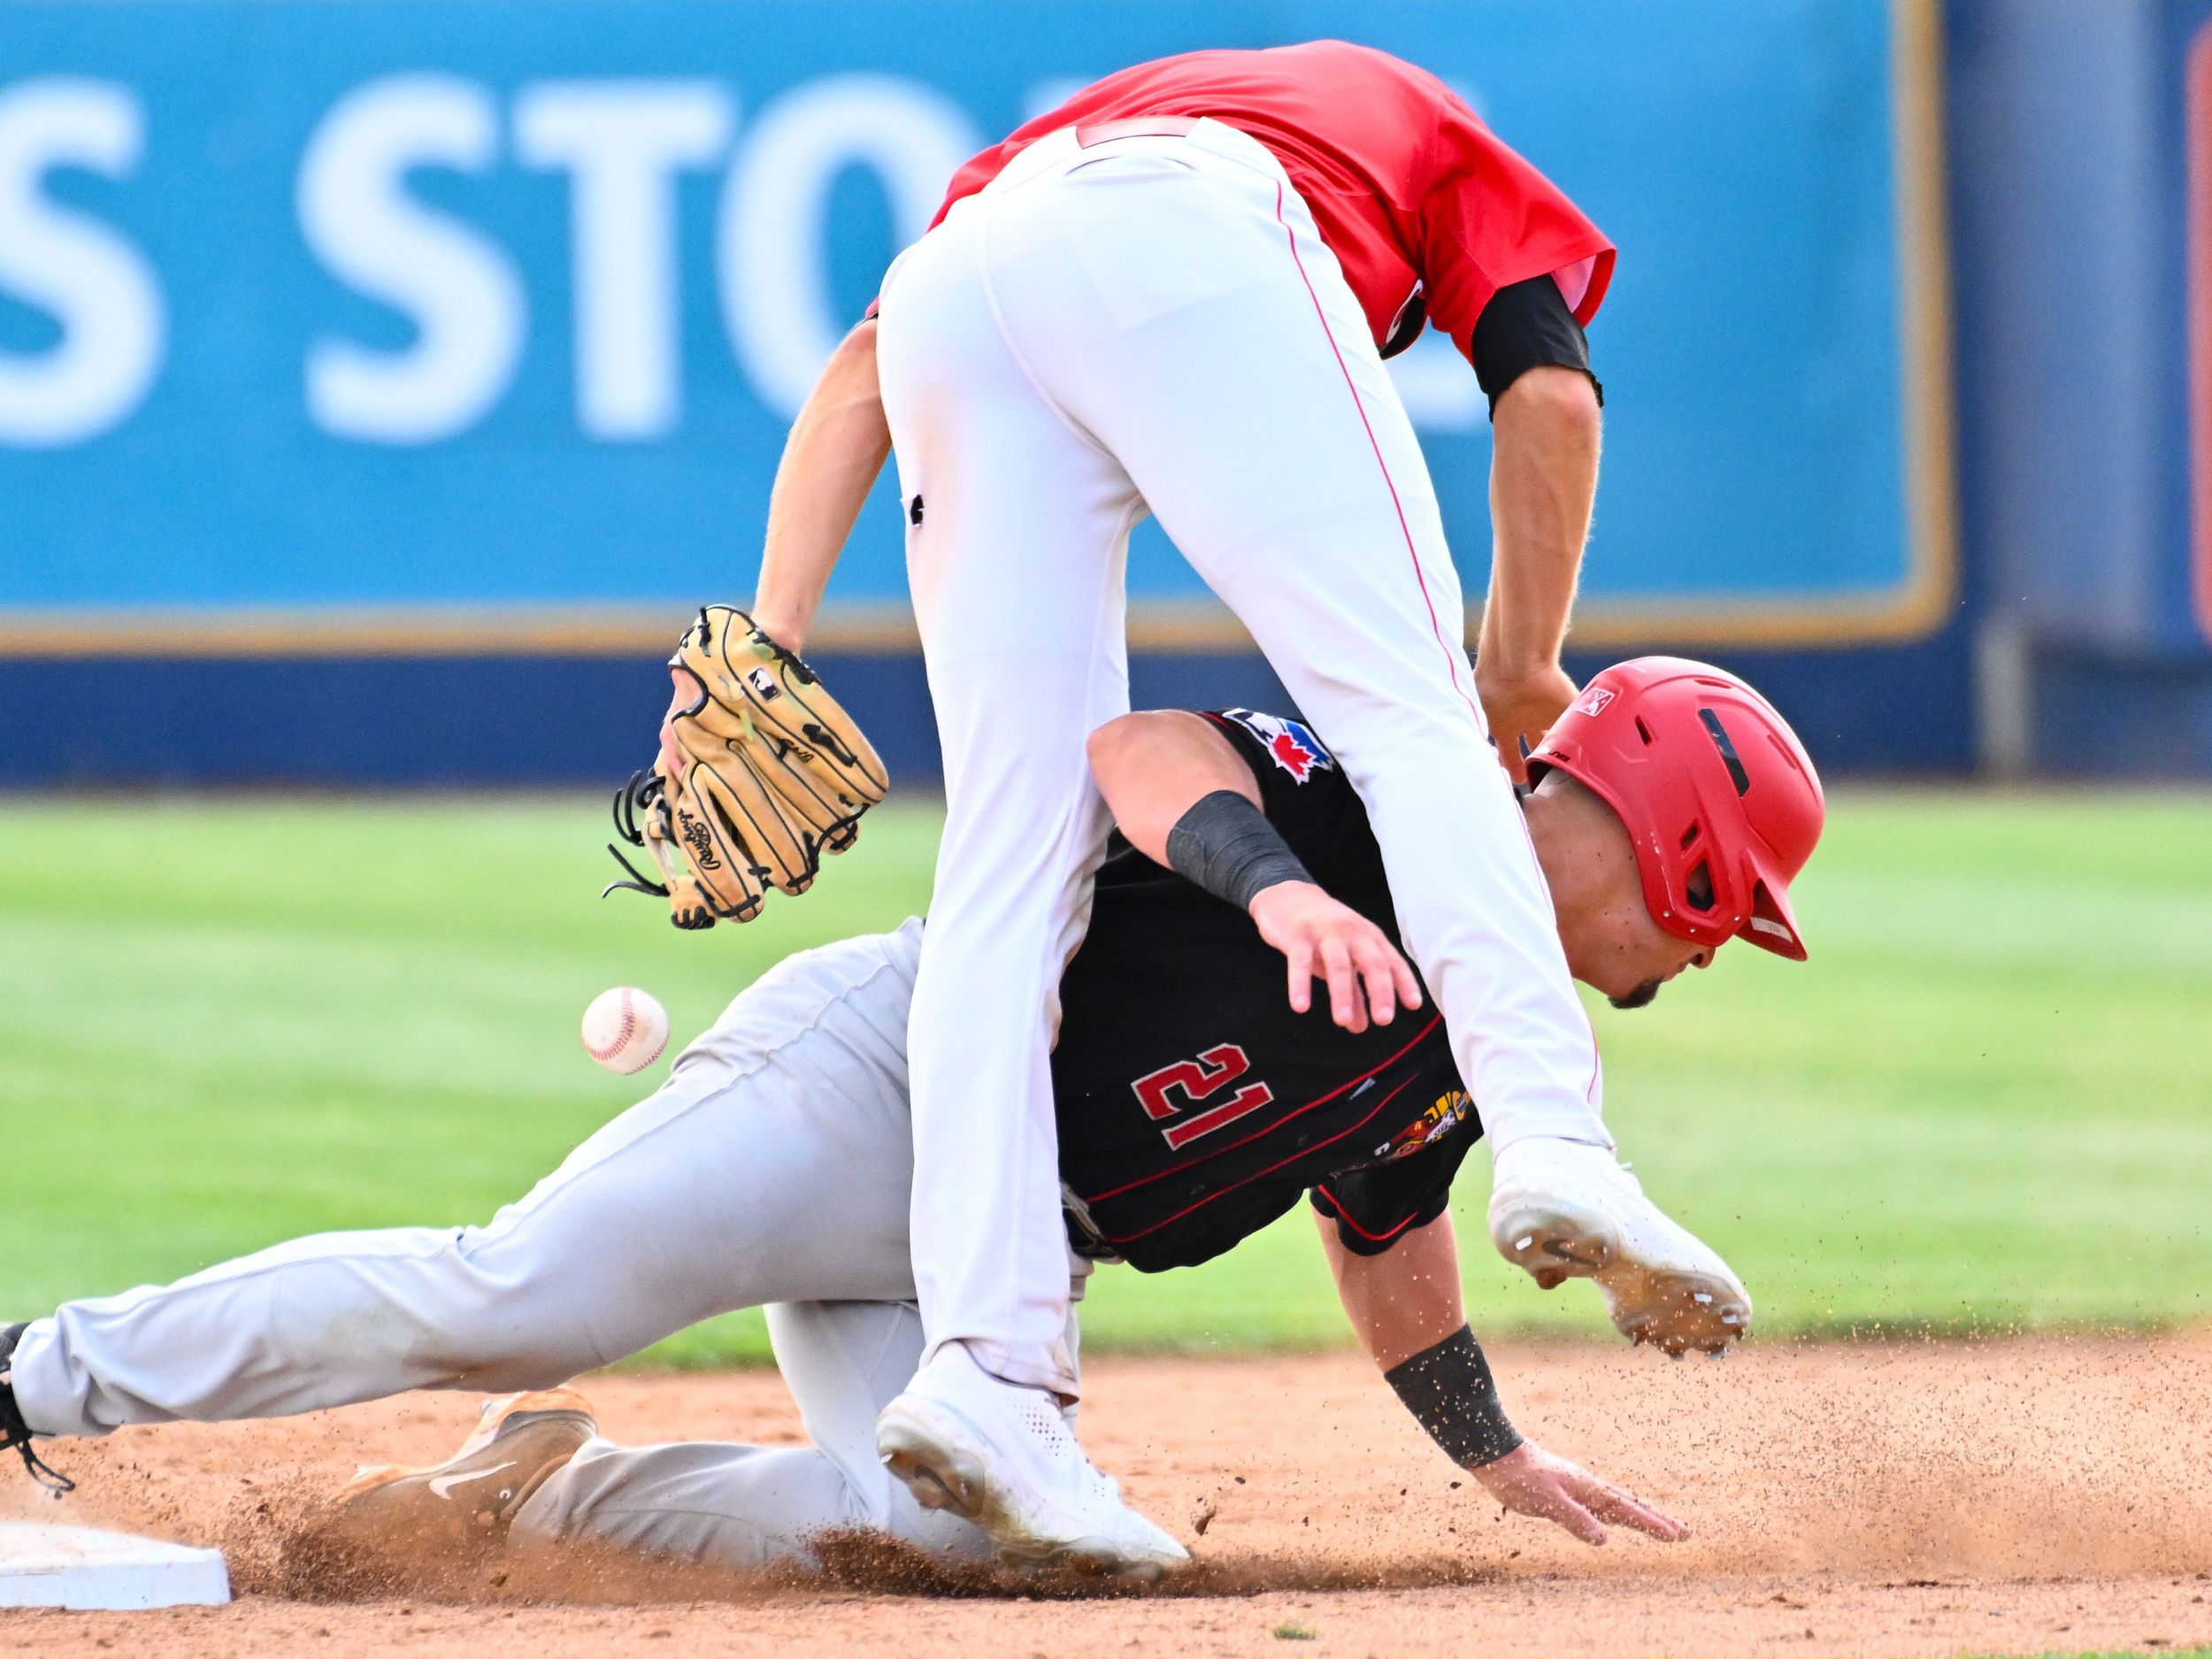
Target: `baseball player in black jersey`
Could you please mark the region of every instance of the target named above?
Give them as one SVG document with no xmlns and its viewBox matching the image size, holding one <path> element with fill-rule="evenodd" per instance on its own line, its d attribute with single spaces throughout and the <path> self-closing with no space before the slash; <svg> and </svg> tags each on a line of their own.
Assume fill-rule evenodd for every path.
<svg viewBox="0 0 2212 1659">
<path fill-rule="evenodd" d="M 1064 1171 L 1078 1249 L 1151 1271 L 1192 1265 L 1220 1254 L 1292 1208 L 1309 1192 L 1353 1254 L 1371 1255 L 1441 1213 L 1454 1173 L 1482 1130 L 1459 1079 L 1440 1016 L 1424 1002 L 1348 1030 L 1327 1006 L 1295 1007 L 1285 990 L 1282 956 L 1240 911 L 1133 846 L 1118 833 L 1098 879 L 1091 932 L 1062 981 L 1063 1019 L 1052 1061 Z M 1178 819 L 1217 785 L 1256 805 L 1315 886 L 1368 924 L 1379 981 L 1420 1000 L 1418 982 L 1393 973 L 1396 922 L 1378 849 L 1357 795 L 1312 732 L 1299 721 L 1240 709 L 1202 716 L 1160 712 L 1124 717 L 1093 737 L 1094 769 L 1118 816 L 1136 829 Z"/>
<path fill-rule="evenodd" d="M 52 1479 L 30 1436 L 103 1434 L 124 1425 L 285 1415 L 423 1387 L 530 1390 L 491 1401 L 467 1446 L 436 1468 L 365 1472 L 333 1511 L 353 1541 L 581 1537 L 727 1565 L 807 1559 L 813 1534 L 862 1526 L 957 1556 L 991 1553 L 990 1494 L 952 1470 L 897 1468 L 878 1454 L 877 1414 L 902 1390 L 923 1351 L 905 1231 L 911 1166 L 904 1046 L 921 923 L 798 955 L 764 976 L 675 1062 L 670 1079 L 487 1226 L 325 1235 L 0 1331 L 0 1437 Z M 1064 976 L 1054 1076 L 1074 1293 L 1102 1261 L 1159 1272 L 1218 1256 L 1310 1196 L 1348 1317 L 1388 1381 L 1440 1446 L 1503 1504 L 1598 1542 L 1609 1522 L 1671 1540 L 1681 1525 L 1516 1433 L 1463 1316 L 1448 1192 L 1482 1125 L 1422 988 L 1396 951 L 1397 909 L 1357 796 L 1310 731 L 1294 718 L 1234 710 L 1123 716 L 1093 736 L 1092 765 L 1123 832 L 1100 877 L 1089 935 Z M 1619 1002 L 1635 1005 L 1733 932 L 1787 902 L 1778 889 L 1734 916 L 1747 870 L 1774 888 L 1809 856 L 1809 766 L 1778 714 L 1739 681 L 1701 666 L 1647 658 L 1601 675 L 1535 756 L 1525 814 L 1573 971 Z M 814 1440 L 810 1447 L 615 1446 L 598 1436 L 585 1400 L 559 1385 L 714 1313 L 765 1304 L 778 1356 Z M 1750 1304 L 1724 1265 L 1704 1287 L 1622 1281 L 1601 1247 L 1558 1256 L 1539 1278 L 1594 1277 L 1623 1330 L 1674 1349 L 1720 1347 L 1743 1332 Z M 1565 1238 L 1563 1225 L 1534 1218 L 1531 1236 Z M 1184 1555 L 1170 1539 L 1154 1571 Z"/>
</svg>

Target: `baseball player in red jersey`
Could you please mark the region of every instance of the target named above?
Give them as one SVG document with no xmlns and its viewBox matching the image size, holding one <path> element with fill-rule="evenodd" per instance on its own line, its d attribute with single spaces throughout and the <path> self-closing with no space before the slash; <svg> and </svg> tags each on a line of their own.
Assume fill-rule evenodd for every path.
<svg viewBox="0 0 2212 1659">
<path fill-rule="evenodd" d="M 1613 1308 L 1618 1324 L 1641 1331 L 1696 1294 L 1743 1301 L 1724 1262 L 1653 1207 L 1614 1159 L 1593 1033 L 1571 988 L 1549 901 L 1498 753 L 1542 732 L 1576 695 L 1558 663 L 1595 486 L 1600 401 L 1581 327 L 1603 299 L 1615 254 L 1603 234 L 1436 77 L 1380 52 L 1330 41 L 1270 50 L 1189 53 L 1109 76 L 965 165 L 932 229 L 893 265 L 872 313 L 839 348 L 794 426 L 772 505 L 756 620 L 795 651 L 887 450 L 895 447 L 913 595 L 941 738 L 949 810 L 910 1020 L 916 1174 L 910 1231 L 926 1363 L 879 1425 L 886 1461 L 933 1500 L 956 1491 L 1010 1548 L 1141 1562 L 1165 1554 L 1158 1529 L 1120 1506 L 1070 1440 L 1038 1430 L 1079 1386 L 1064 1340 L 1067 1284 L 1048 1063 L 1060 971 L 1079 941 L 1110 819 L 1084 763 L 1087 734 L 1127 710 L 1123 571 L 1128 530 L 1148 511 L 1250 632 L 1365 803 L 1394 889 L 1423 895 L 1402 941 L 1438 1004 L 1494 1149 L 1494 1243 L 1540 1278 L 1626 1267 L 1647 1305 Z M 1476 670 L 1464 650 L 1463 598 L 1419 446 L 1382 360 L 1430 323 L 1451 334 L 1493 400 L 1493 577 Z M 1250 903 L 1263 933 L 1293 956 L 1294 1001 L 1325 978 L 1340 1023 L 1387 1022 L 1422 991 L 1397 953 L 1283 883 Z M 1795 939 L 1780 893 L 1749 882 L 1741 901 L 1781 949 Z M 1239 826 L 1224 822 L 1186 840 L 1194 869 L 1226 859 Z"/>
</svg>

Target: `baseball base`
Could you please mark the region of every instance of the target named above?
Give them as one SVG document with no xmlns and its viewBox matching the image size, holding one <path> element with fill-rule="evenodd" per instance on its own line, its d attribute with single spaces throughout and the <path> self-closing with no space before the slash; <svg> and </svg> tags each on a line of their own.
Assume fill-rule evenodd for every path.
<svg viewBox="0 0 2212 1659">
<path fill-rule="evenodd" d="M 227 1565 L 221 1553 L 127 1533 L 42 1523 L 0 1522 L 0 1608 L 49 1608 L 81 1610 L 140 1609 L 189 1605 L 223 1605 L 232 1600 Z"/>
</svg>

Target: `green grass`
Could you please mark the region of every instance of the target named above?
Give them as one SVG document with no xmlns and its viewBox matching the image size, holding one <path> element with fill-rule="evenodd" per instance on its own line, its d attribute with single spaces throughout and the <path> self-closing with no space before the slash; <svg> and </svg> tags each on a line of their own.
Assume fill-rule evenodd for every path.
<svg viewBox="0 0 2212 1659">
<path fill-rule="evenodd" d="M 925 905 L 934 828 L 926 807 L 887 808 L 805 901 L 775 901 L 756 926 L 680 935 L 644 899 L 594 897 L 607 875 L 601 805 L 586 798 L 101 802 L 0 805 L 1 1316 L 173 1275 L 307 1230 L 487 1218 L 639 1091 L 588 1063 L 575 1036 L 583 1002 L 612 983 L 651 987 L 687 1035 L 780 953 L 889 925 Z M 1815 956 L 1801 968 L 1738 946 L 1640 1013 L 1596 1012 L 1609 1064 L 1609 1118 L 1653 1194 L 1727 1253 L 1754 1288 L 1767 1333 L 1908 1326 L 2125 1325 L 2204 1320 L 2212 1310 L 2212 1237 L 2203 1197 L 2212 1145 L 2212 797 L 1986 796 L 1847 794 L 1800 897 Z M 1086 1326 L 1092 1349 L 1325 1345 L 1343 1336 L 1308 1222 L 1297 1216 L 1209 1269 L 1149 1279 L 1110 1270 L 1095 1279 Z M 1475 1159 L 1460 1193 L 1469 1290 L 1479 1329 L 1604 1330 L 1586 1286 L 1543 1295 L 1480 1243 L 1485 1160 Z M 762 1353 L 757 1318 L 744 1316 L 677 1338 L 657 1357 L 703 1364 Z"/>
</svg>

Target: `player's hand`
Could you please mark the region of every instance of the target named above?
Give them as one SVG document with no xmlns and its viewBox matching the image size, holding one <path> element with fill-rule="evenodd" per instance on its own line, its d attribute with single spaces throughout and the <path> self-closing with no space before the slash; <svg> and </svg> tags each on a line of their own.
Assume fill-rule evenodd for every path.
<svg viewBox="0 0 2212 1659">
<path fill-rule="evenodd" d="M 1526 780 L 1521 748 L 1534 749 L 1578 695 L 1576 683 L 1555 663 L 1529 675 L 1511 678 L 1487 672 L 1478 663 L 1477 688 L 1498 754 L 1516 783 Z"/>
<path fill-rule="evenodd" d="M 699 686 L 672 667 L 671 675 L 673 687 L 671 701 L 659 728 L 658 741 L 664 772 L 672 779 L 680 777 L 685 762 L 673 734 L 672 722 L 677 714 L 695 704 L 699 696 Z M 753 620 L 778 644 L 795 654 L 801 652 L 806 628 L 797 618 L 763 611 L 753 613 Z"/>
<path fill-rule="evenodd" d="M 673 722 L 677 715 L 698 702 L 699 687 L 680 672 L 672 668 L 671 674 L 673 687 L 670 703 L 659 727 L 658 741 L 663 768 L 671 780 L 680 779 L 685 764 L 685 758 L 674 737 Z"/>
<path fill-rule="evenodd" d="M 1250 913 L 1263 937 L 1287 959 L 1289 1005 L 1300 1014 L 1310 1009 L 1315 979 L 1327 982 L 1333 1023 L 1353 1033 L 1391 1022 L 1398 1008 L 1418 1009 L 1422 1001 L 1420 983 L 1410 966 L 1377 925 L 1309 881 L 1284 881 L 1263 889 L 1250 901 Z"/>
<path fill-rule="evenodd" d="M 1470 1471 L 1508 1511 L 1553 1521 L 1588 1545 L 1602 1545 L 1608 1539 L 1604 1521 L 1624 1525 L 1668 1543 L 1688 1538 L 1688 1527 L 1641 1502 L 1629 1493 L 1604 1482 L 1569 1460 L 1555 1455 L 1532 1441 L 1525 1441 L 1516 1451 Z"/>
</svg>

